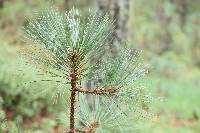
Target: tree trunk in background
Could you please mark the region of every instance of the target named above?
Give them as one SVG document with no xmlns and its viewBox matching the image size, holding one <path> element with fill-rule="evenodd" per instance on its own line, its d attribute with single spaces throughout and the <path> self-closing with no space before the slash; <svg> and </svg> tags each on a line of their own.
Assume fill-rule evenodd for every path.
<svg viewBox="0 0 200 133">
<path fill-rule="evenodd" d="M 189 11 L 189 0 L 171 0 L 171 3 L 175 4 L 175 5 L 177 9 L 177 13 L 178 13 L 180 17 L 181 27 L 183 28 L 187 20 L 187 18 Z"/>
<path fill-rule="evenodd" d="M 128 28 L 129 10 L 129 0 L 97 0 L 97 5 L 99 9 L 103 14 L 108 13 L 114 21 L 114 24 L 115 28 L 110 38 L 107 39 L 112 55 L 114 56 L 116 55 L 120 46 L 120 43 L 127 40 L 128 34 Z M 86 83 L 86 88 L 89 89 L 94 88 L 100 81 L 101 83 L 101 79 L 97 79 L 96 81 L 90 81 Z M 90 98 L 92 97 L 88 95 L 87 96 L 87 97 L 89 105 L 91 105 L 93 104 L 93 102 Z M 98 59 L 93 59 L 92 58 L 91 63 L 98 61 L 102 62 L 101 61 L 100 58 Z M 90 106 L 92 111 L 92 106 Z"/>
<path fill-rule="evenodd" d="M 4 0 L 0 0 L 0 8 L 3 8 L 4 4 Z"/>
<path fill-rule="evenodd" d="M 103 14 L 108 13 L 113 21 L 114 19 L 114 24 L 115 28 L 110 38 L 107 39 L 109 45 L 112 56 L 116 56 L 117 52 L 118 54 L 118 49 L 121 47 L 120 44 L 127 40 L 128 36 L 128 30 L 129 12 L 129 0 L 97 0 L 97 4 L 98 8 Z M 92 88 L 99 82 L 101 82 L 101 79 L 97 79 L 97 81 L 88 82 L 86 85 L 86 86 L 88 89 Z M 99 59 L 92 59 L 95 63 Z"/>
<path fill-rule="evenodd" d="M 162 32 L 159 35 L 160 39 L 161 37 L 160 48 L 159 46 L 157 50 L 156 48 L 156 52 L 159 54 L 163 54 L 165 52 L 170 50 L 172 46 L 171 46 L 173 42 L 173 38 L 171 34 L 170 27 L 170 25 L 173 19 L 173 16 L 169 15 L 167 15 L 166 10 L 163 5 L 162 3 L 160 4 L 159 5 L 157 11 L 157 17 L 159 21 L 161 28 L 163 28 Z M 173 0 L 169 0 L 169 3 L 173 4 Z"/>
<path fill-rule="evenodd" d="M 172 49 L 173 39 L 172 34 L 170 30 L 170 25 L 174 18 L 173 17 L 175 16 L 171 15 L 167 15 L 166 10 L 168 9 L 164 9 L 161 2 L 161 4 L 158 9 L 157 14 L 158 18 L 160 22 L 160 24 L 163 29 L 163 31 L 161 35 L 160 35 L 162 39 L 161 42 L 162 40 L 160 47 L 157 52 L 159 54 L 163 54 L 163 53 Z M 184 26 L 187 20 L 188 9 L 189 3 L 188 5 L 188 0 L 168 0 L 168 1 L 170 4 L 175 6 L 176 8 L 175 12 L 179 14 L 181 27 L 184 28 Z"/>
<path fill-rule="evenodd" d="M 65 10 L 69 10 L 71 7 L 71 0 L 65 0 L 64 3 L 64 8 Z"/>
<path fill-rule="evenodd" d="M 129 0 L 97 0 L 97 5 L 100 11 L 104 13 L 108 13 L 114 21 L 115 28 L 111 36 L 112 37 L 114 38 L 109 39 L 109 40 L 111 51 L 114 55 L 117 53 L 117 49 L 121 46 L 119 46 L 122 42 L 127 40 L 128 36 L 128 29 L 129 11 Z M 110 41 L 111 39 L 111 43 Z"/>
<path fill-rule="evenodd" d="M 119 47 L 120 49 L 120 43 L 123 43 L 123 41 L 126 41 L 128 37 L 128 29 L 129 11 L 129 0 L 97 0 L 97 4 L 98 8 L 103 14 L 108 13 L 113 21 L 114 19 L 114 24 L 115 28 L 113 32 L 112 33 L 111 37 L 108 39 L 108 43 L 112 54 L 114 57 L 118 52 Z M 101 81 L 101 79 L 97 80 L 99 81 L 88 82 L 86 86 L 88 87 L 86 88 L 91 88 L 97 84 L 97 83 Z M 95 61 L 98 59 L 92 59 Z"/>
<path fill-rule="evenodd" d="M 184 26 L 187 20 L 188 11 L 188 7 L 189 5 L 188 0 L 179 0 L 179 2 L 180 8 L 179 6 L 180 9 L 178 11 L 180 15 L 181 22 L 182 28 Z"/>
</svg>

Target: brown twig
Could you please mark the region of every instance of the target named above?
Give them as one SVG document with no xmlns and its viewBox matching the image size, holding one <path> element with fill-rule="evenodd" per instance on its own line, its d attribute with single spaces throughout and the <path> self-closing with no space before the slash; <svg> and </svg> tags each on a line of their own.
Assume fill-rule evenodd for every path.
<svg viewBox="0 0 200 133">
<path fill-rule="evenodd" d="M 88 126 L 82 129 L 75 129 L 76 132 L 83 133 L 95 133 L 96 129 L 98 128 L 99 124 L 98 122 L 94 122 L 92 123 Z"/>
<path fill-rule="evenodd" d="M 87 94 L 100 95 L 114 95 L 116 93 L 116 89 L 115 89 L 109 88 L 111 89 L 98 89 L 90 90 L 76 89 L 76 91 L 82 93 Z"/>
<path fill-rule="evenodd" d="M 99 88 L 92 90 L 84 90 L 79 88 L 77 83 L 80 77 L 80 73 L 82 69 L 81 69 L 82 67 L 78 62 L 80 58 L 79 57 L 78 53 L 76 51 L 72 50 L 69 55 L 68 61 L 70 61 L 71 72 L 70 76 L 71 82 L 70 80 L 71 88 L 70 106 L 70 131 L 66 133 L 78 133 L 76 132 L 83 133 L 94 133 L 99 125 L 98 122 L 94 122 L 92 123 L 88 126 L 82 129 L 79 129 L 75 128 L 75 108 L 76 94 L 79 93 L 89 94 L 98 95 L 115 95 L 115 94 L 117 90 L 113 88 L 103 88 L 97 89 Z"/>
<path fill-rule="evenodd" d="M 70 132 L 68 133 L 75 133 L 75 115 L 74 117 L 75 111 L 75 105 L 76 95 L 77 83 L 78 77 L 77 72 L 77 68 L 76 63 L 78 58 L 76 54 L 77 53 L 72 53 L 72 57 L 71 55 L 70 60 L 72 64 L 72 68 L 70 76 L 71 78 L 71 90 L 70 105 Z"/>
</svg>

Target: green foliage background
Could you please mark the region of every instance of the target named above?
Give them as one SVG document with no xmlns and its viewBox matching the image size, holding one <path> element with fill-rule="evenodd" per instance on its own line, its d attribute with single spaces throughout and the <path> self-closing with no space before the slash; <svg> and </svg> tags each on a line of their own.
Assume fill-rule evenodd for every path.
<svg viewBox="0 0 200 133">
<path fill-rule="evenodd" d="M 152 66 L 151 73 L 145 78 L 140 81 L 142 85 L 146 86 L 153 95 L 164 98 L 164 102 L 157 102 L 150 105 L 157 117 L 142 119 L 137 121 L 137 126 L 142 132 L 163 133 L 200 133 L 200 85 L 199 81 L 200 77 L 200 31 L 199 27 L 200 21 L 200 12 L 199 8 L 200 2 L 197 0 L 186 0 L 188 4 L 187 8 L 186 18 L 184 22 L 181 18 L 180 12 L 183 10 L 181 6 L 181 0 L 177 0 L 173 3 L 168 0 L 156 0 L 152 1 L 146 0 L 132 0 L 130 3 L 130 23 L 129 21 L 130 33 L 129 40 L 133 46 L 142 49 L 145 60 Z M 24 45 L 20 34 L 21 26 L 27 23 L 25 16 L 32 16 L 35 11 L 41 11 L 52 4 L 44 0 L 5 0 L 3 8 L 0 8 L 0 112 L 4 112 L 2 117 L 7 117 L 8 124 L 15 125 L 16 121 L 24 121 L 23 127 L 28 132 L 50 132 L 62 129 L 56 129 L 56 119 L 59 114 L 65 114 L 59 110 L 64 104 L 61 102 L 55 105 L 52 104 L 52 98 L 45 94 L 40 95 L 36 88 L 41 88 L 50 87 L 54 90 L 55 85 L 49 86 L 44 83 L 38 83 L 30 84 L 29 82 L 34 81 L 37 76 L 33 68 L 27 68 L 25 73 L 21 74 L 20 69 L 26 68 L 20 64 L 21 59 L 18 53 L 19 49 Z M 85 13 L 87 13 L 87 7 L 95 8 L 94 2 L 89 0 L 80 1 L 73 2 L 65 8 L 69 8 L 73 5 L 80 8 Z M 64 0 L 55 0 L 52 2 L 61 9 L 65 9 Z M 165 50 L 166 43 L 169 44 L 169 49 Z M 136 123 L 132 122 L 135 127 Z"/>
</svg>

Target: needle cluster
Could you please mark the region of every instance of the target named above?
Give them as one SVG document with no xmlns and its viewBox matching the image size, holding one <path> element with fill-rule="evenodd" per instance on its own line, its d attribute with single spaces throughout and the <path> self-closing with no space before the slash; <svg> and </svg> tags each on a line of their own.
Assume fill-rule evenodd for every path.
<svg viewBox="0 0 200 133">
<path fill-rule="evenodd" d="M 136 80 L 147 73 L 146 67 L 140 64 L 139 56 L 140 52 L 126 48 L 122 48 L 117 57 L 113 58 L 108 55 L 105 52 L 105 46 L 108 42 L 107 40 L 114 27 L 112 20 L 110 20 L 108 15 L 101 15 L 97 13 L 92 13 L 86 17 L 81 16 L 78 10 L 73 9 L 65 13 L 61 13 L 56 8 L 51 8 L 29 21 L 28 25 L 24 27 L 24 33 L 28 43 L 30 44 L 28 48 L 24 53 L 25 57 L 29 63 L 35 65 L 37 69 L 42 70 L 48 75 L 50 75 L 50 79 L 46 79 L 46 81 L 54 81 L 63 85 L 63 91 L 67 90 L 70 94 L 69 103 L 70 103 L 69 116 L 69 128 L 68 133 L 92 133 L 111 132 L 111 130 L 115 132 L 126 132 L 131 130 L 131 126 L 128 126 L 127 115 L 143 103 L 150 101 L 151 97 L 144 93 L 140 87 L 136 89 L 133 85 Z M 99 81 L 90 89 L 86 88 L 82 82 L 90 82 L 92 81 Z M 104 55 L 100 61 L 91 61 L 91 60 L 101 56 L 103 52 Z M 130 103 L 134 103 L 130 107 Z M 70 87 L 69 89 L 67 83 Z"/>
</svg>

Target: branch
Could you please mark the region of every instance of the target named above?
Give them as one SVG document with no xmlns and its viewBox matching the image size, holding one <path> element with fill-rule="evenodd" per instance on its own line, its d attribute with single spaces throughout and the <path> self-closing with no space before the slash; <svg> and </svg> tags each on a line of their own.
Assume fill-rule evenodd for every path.
<svg viewBox="0 0 200 133">
<path fill-rule="evenodd" d="M 101 89 L 89 90 L 77 89 L 75 90 L 81 93 L 87 94 L 100 95 L 114 95 L 116 93 L 116 89 L 111 88 L 107 89 L 103 89 L 105 88 Z"/>
<path fill-rule="evenodd" d="M 94 122 L 92 123 L 86 127 L 82 129 L 75 129 L 76 132 L 83 133 L 95 133 L 96 129 L 98 128 L 99 124 L 98 122 Z"/>
</svg>

